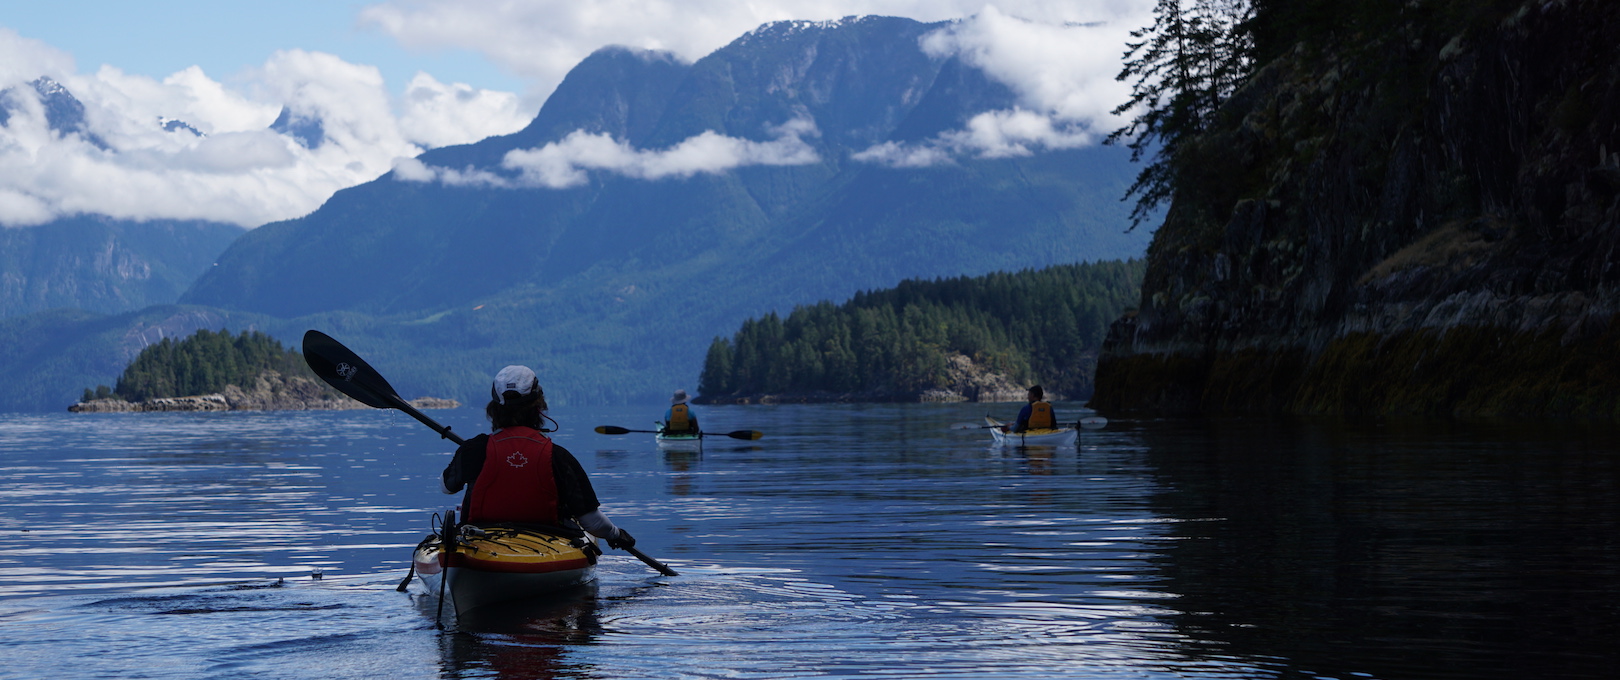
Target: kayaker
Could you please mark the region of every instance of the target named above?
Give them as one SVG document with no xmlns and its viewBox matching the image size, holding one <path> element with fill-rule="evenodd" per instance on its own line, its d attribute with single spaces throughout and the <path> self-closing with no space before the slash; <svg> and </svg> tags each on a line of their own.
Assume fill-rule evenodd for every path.
<svg viewBox="0 0 1620 680">
<path fill-rule="evenodd" d="M 688 404 L 689 397 L 685 389 L 679 389 L 674 392 L 671 401 L 671 406 L 666 411 L 663 430 L 665 434 L 695 434 L 699 432 L 697 417 L 691 410 Z"/>
<path fill-rule="evenodd" d="M 1039 384 L 1030 387 L 1027 393 L 1028 404 L 1023 407 L 1018 415 L 1013 431 L 1018 432 L 1039 429 L 1057 429 L 1056 418 L 1051 404 L 1044 401 L 1044 390 Z"/>
<path fill-rule="evenodd" d="M 462 522 L 474 525 L 482 523 L 520 523 L 562 525 L 571 520 L 593 535 L 605 538 L 611 548 L 633 547 L 636 541 L 628 532 L 615 526 L 599 509 L 600 504 L 586 473 L 571 452 L 542 434 L 542 420 L 548 407 L 536 374 L 526 366 L 506 366 L 494 378 L 486 414 L 492 425 L 492 434 L 481 434 L 462 443 L 442 475 L 443 492 L 452 494 L 468 488 L 462 504 Z"/>
</svg>

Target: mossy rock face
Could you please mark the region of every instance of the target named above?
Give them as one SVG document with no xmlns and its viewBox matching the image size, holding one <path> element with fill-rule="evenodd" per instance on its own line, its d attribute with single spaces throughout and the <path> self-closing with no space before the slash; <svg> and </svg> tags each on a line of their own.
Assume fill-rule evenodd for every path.
<svg viewBox="0 0 1620 680">
<path fill-rule="evenodd" d="M 1402 333 L 1382 338 L 1367 334 L 1348 336 L 1332 343 L 1308 370 L 1292 410 L 1302 413 L 1331 413 L 1457 417 L 1540 416 L 1620 417 L 1620 317 L 1614 318 L 1602 330 L 1582 336 L 1556 332 L 1518 333 L 1504 329 L 1468 327 Z"/>
<path fill-rule="evenodd" d="M 1353 333 L 1329 342 L 1320 353 L 1308 358 L 1303 353 L 1250 350 L 1193 355 L 1182 353 L 1109 357 L 1099 364 L 1098 395 L 1090 404 L 1105 414 L 1191 414 L 1282 413 L 1304 415 L 1403 416 L 1472 418 L 1512 416 L 1620 419 L 1620 315 L 1602 325 L 1572 332 L 1517 332 L 1503 328 L 1473 326 L 1409 331 L 1387 335 Z"/>
</svg>

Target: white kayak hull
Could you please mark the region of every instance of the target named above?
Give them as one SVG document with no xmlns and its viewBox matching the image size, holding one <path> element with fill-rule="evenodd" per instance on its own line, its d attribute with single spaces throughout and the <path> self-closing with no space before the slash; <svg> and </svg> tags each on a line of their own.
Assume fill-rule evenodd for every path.
<svg viewBox="0 0 1620 680">
<path fill-rule="evenodd" d="M 992 435 L 994 446 L 1040 446 L 1055 447 L 1072 446 L 1077 442 L 1078 431 L 1073 428 L 1030 430 L 1023 433 L 1006 432 L 1001 429 L 1007 424 L 986 416 L 987 426 Z"/>
<path fill-rule="evenodd" d="M 673 451 L 695 451 L 702 449 L 702 434 L 663 434 L 663 422 L 656 422 L 658 431 L 655 435 L 655 441 L 660 450 Z"/>
</svg>

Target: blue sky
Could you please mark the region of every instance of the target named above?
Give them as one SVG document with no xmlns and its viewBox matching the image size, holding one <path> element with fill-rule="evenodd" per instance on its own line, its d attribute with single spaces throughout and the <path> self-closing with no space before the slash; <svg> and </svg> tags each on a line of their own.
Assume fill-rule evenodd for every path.
<svg viewBox="0 0 1620 680">
<path fill-rule="evenodd" d="M 141 2 L 98 0 L 54 0 L 11 3 L 0 17 L 0 25 L 73 54 L 80 72 L 93 72 L 103 64 L 158 79 L 196 64 L 215 80 L 227 79 L 262 64 L 274 51 L 293 48 L 331 53 L 351 62 L 377 66 L 393 90 L 400 91 L 417 71 L 426 71 L 446 82 L 462 82 L 478 88 L 520 92 L 526 88 L 524 80 L 474 51 L 455 47 L 409 49 L 374 26 L 362 26 L 357 18 L 361 9 L 378 3 L 337 0 L 280 0 L 276 2 L 220 2 L 216 0 L 148 0 Z"/>
</svg>

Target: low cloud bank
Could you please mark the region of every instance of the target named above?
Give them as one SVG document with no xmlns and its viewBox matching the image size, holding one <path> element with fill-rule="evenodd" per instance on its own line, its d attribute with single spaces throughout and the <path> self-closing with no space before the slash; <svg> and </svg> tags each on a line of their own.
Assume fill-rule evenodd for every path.
<svg viewBox="0 0 1620 680">
<path fill-rule="evenodd" d="M 803 139 L 819 134 L 809 119 L 796 119 L 770 129 L 773 139 L 758 141 L 725 136 L 711 130 L 689 138 L 667 149 L 639 150 L 606 134 L 576 131 L 559 140 L 537 148 L 512 150 L 505 155 L 501 168 L 516 173 L 510 176 L 473 168 L 461 170 L 429 166 L 414 158 L 395 161 L 396 178 L 407 181 L 514 188 L 568 188 L 586 184 L 590 171 L 602 171 L 633 178 L 649 180 L 690 177 L 699 174 L 716 174 L 747 166 L 772 165 L 799 165 L 820 162 L 819 154 Z"/>
<path fill-rule="evenodd" d="M 531 117 L 515 94 L 442 83 L 425 73 L 416 75 L 401 97 L 391 97 L 377 68 L 349 63 L 331 54 L 293 50 L 279 52 L 229 86 L 192 67 L 158 80 L 104 66 L 93 74 L 77 74 L 70 55 L 0 27 L 0 105 L 6 108 L 0 128 L 0 226 L 31 226 L 74 214 L 101 214 L 124 219 L 206 219 L 252 227 L 309 213 L 340 189 L 375 179 L 390 169 L 396 157 L 416 155 L 426 148 L 463 143 L 519 130 Z M 82 120 L 64 128 L 62 111 L 50 109 L 34 83 L 42 77 L 57 82 L 82 106 Z M 312 146 L 270 129 L 284 109 L 298 119 L 319 127 L 319 143 Z"/>
<path fill-rule="evenodd" d="M 1094 144 L 1126 122 L 1110 111 L 1129 97 L 1129 87 L 1115 80 L 1128 34 L 1148 17 L 1123 15 L 1105 23 L 1043 23 L 1004 14 L 993 7 L 986 7 L 976 16 L 925 36 L 920 43 L 924 51 L 935 58 L 959 58 L 1010 88 L 1019 98 L 1019 106 L 1010 110 L 987 111 L 974 116 L 965 127 L 917 144 L 884 143 L 853 154 L 856 160 L 898 167 L 923 167 L 951 162 L 960 157 L 997 158 L 1031 155 L 1036 152 L 1077 148 Z"/>
</svg>

